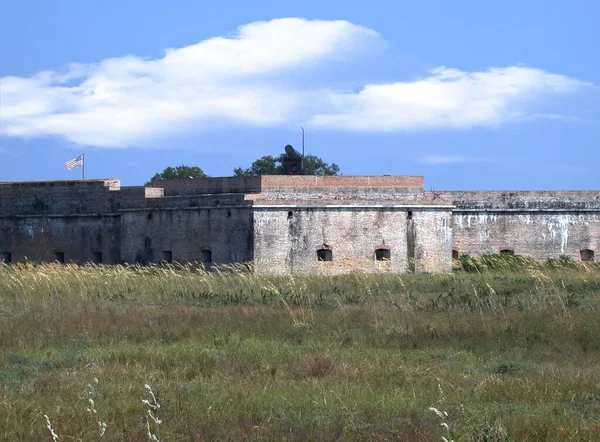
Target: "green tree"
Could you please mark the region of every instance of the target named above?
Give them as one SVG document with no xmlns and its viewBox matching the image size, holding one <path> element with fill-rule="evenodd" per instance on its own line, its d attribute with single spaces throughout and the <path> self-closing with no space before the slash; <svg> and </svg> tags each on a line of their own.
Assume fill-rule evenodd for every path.
<svg viewBox="0 0 600 442">
<path fill-rule="evenodd" d="M 154 181 L 173 179 L 205 178 L 209 177 L 201 168 L 194 166 L 190 166 L 182 165 L 175 167 L 167 167 L 161 172 L 154 175 L 147 184 L 149 184 Z"/>
<path fill-rule="evenodd" d="M 253 162 L 249 168 L 244 169 L 240 167 L 234 169 L 234 176 L 241 176 L 274 175 L 279 175 L 283 174 L 283 161 L 285 153 L 277 157 L 269 156 L 264 156 Z M 314 155 L 306 155 L 304 158 L 304 175 L 339 175 L 340 170 L 338 165 L 334 163 L 329 164 L 320 158 Z"/>
</svg>

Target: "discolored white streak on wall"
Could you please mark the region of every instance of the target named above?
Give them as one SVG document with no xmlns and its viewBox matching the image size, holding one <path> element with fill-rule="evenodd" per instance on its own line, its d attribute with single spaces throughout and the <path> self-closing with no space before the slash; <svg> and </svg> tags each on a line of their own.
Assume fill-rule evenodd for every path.
<svg viewBox="0 0 600 442">
<path fill-rule="evenodd" d="M 497 253 L 502 250 L 509 249 L 519 254 L 539 259 L 544 259 L 566 255 L 574 259 L 579 259 L 580 251 L 584 249 L 597 250 L 600 236 L 600 212 L 588 211 L 584 212 L 572 211 L 531 211 L 527 212 L 509 211 L 505 212 L 499 211 L 490 213 L 483 210 L 479 212 L 462 212 L 458 209 L 453 213 L 454 229 L 454 248 L 460 252 L 475 255 L 486 253 Z"/>
</svg>

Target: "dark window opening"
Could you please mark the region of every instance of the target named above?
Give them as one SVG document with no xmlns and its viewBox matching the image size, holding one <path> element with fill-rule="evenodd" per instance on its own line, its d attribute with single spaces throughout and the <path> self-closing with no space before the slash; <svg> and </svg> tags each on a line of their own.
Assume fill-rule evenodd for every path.
<svg viewBox="0 0 600 442">
<path fill-rule="evenodd" d="M 391 260 L 391 251 L 388 249 L 376 249 L 375 252 L 375 259 L 378 261 L 387 261 Z"/>
<path fill-rule="evenodd" d="M 62 252 L 56 252 L 55 255 L 55 260 L 60 263 L 63 264 L 65 263 L 65 254 Z"/>
<path fill-rule="evenodd" d="M 459 259 L 459 251 L 457 250 L 452 250 L 452 259 L 457 260 Z"/>
<path fill-rule="evenodd" d="M 231 217 L 232 214 L 230 210 L 228 210 L 227 213 L 227 217 Z"/>
<path fill-rule="evenodd" d="M 162 257 L 161 261 L 164 262 L 168 263 L 172 263 L 172 251 L 162 251 Z"/>
<path fill-rule="evenodd" d="M 331 261 L 333 260 L 332 251 L 331 249 L 321 249 L 317 250 L 317 260 L 320 261 Z"/>
<path fill-rule="evenodd" d="M 92 256 L 93 262 L 93 263 L 97 264 L 101 264 L 102 262 L 102 253 L 100 252 L 93 252 Z"/>
<path fill-rule="evenodd" d="M 288 220 L 293 218 L 293 213 L 292 211 L 288 211 L 287 218 Z"/>
<path fill-rule="evenodd" d="M 594 251 L 589 249 L 585 249 L 580 251 L 580 256 L 582 261 L 594 261 Z"/>
<path fill-rule="evenodd" d="M 149 252 L 152 247 L 152 240 L 151 238 L 147 236 L 144 240 L 144 250 L 147 252 Z"/>
<path fill-rule="evenodd" d="M 2 254 L 2 263 L 5 264 L 10 264 L 12 261 L 12 257 L 11 253 L 7 252 L 6 252 Z"/>
<path fill-rule="evenodd" d="M 202 256 L 202 262 L 208 263 L 212 262 L 212 254 L 211 250 L 205 249 L 207 250 L 202 250 L 201 254 Z"/>
<path fill-rule="evenodd" d="M 515 254 L 514 250 L 510 249 L 502 249 L 501 251 L 500 249 L 500 254 L 512 255 L 516 255 Z"/>
<path fill-rule="evenodd" d="M 152 220 L 153 215 L 151 212 L 147 214 L 147 220 Z"/>
<path fill-rule="evenodd" d="M 407 213 L 407 219 L 412 219 L 413 217 L 413 213 L 410 209 Z"/>
</svg>

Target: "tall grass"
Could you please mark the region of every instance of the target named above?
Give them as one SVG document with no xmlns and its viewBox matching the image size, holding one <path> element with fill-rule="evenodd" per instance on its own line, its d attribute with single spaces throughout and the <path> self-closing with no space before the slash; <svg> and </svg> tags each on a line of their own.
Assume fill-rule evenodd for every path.
<svg viewBox="0 0 600 442">
<path fill-rule="evenodd" d="M 458 271 L 445 275 L 351 274 L 335 276 L 268 276 L 248 272 L 246 266 L 222 266 L 211 272 L 180 265 L 132 266 L 84 266 L 49 264 L 34 265 L 28 264 L 0 265 L 0 308 L 6 312 L 13 306 L 27 306 L 37 308 L 51 302 L 102 300 L 111 301 L 166 301 L 181 300 L 204 307 L 235 305 L 277 305 L 287 307 L 334 307 L 342 305 L 383 303 L 393 305 L 397 308 L 420 309 L 424 308 L 441 309 L 497 308 L 501 307 L 536 308 L 542 305 L 555 305 L 558 298 L 570 304 L 584 304 L 589 309 L 596 305 L 596 296 L 600 288 L 600 270 L 597 264 L 581 263 L 562 258 L 541 263 L 516 255 L 485 255 L 474 258 L 463 255 L 457 263 Z"/>
<path fill-rule="evenodd" d="M 504 258 L 469 258 L 470 264 L 448 275 L 365 275 L 276 277 L 254 274 L 243 268 L 224 267 L 210 273 L 183 266 L 73 266 L 20 264 L 0 267 L 0 440 L 52 440 L 45 414 L 59 440 L 162 440 L 440 440 L 441 436 L 461 441 L 560 440 L 597 440 L 600 428 L 600 374 L 597 369 L 600 353 L 600 271 L 597 266 L 568 261 L 537 263 L 523 260 L 509 267 Z M 443 412 L 448 431 L 440 427 L 440 419 L 429 408 Z"/>
</svg>

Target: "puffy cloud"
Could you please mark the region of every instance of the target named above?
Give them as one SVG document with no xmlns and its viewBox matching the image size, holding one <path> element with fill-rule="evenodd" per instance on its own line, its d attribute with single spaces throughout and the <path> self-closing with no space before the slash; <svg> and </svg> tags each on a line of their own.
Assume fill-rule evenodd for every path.
<svg viewBox="0 0 600 442">
<path fill-rule="evenodd" d="M 317 114 L 312 119 L 312 123 L 318 126 L 359 131 L 382 131 L 415 130 L 435 128 L 465 128 L 484 125 L 495 125 L 522 117 L 526 101 L 548 94 L 570 92 L 586 84 L 578 80 L 528 67 L 514 66 L 502 68 L 494 68 L 479 72 L 467 72 L 441 67 L 432 70 L 429 76 L 414 81 L 367 85 L 358 93 L 333 92 L 329 95 L 335 112 Z"/>
<path fill-rule="evenodd" d="M 380 38 L 375 31 L 343 21 L 327 21 L 288 18 L 242 25 L 233 38 L 212 38 L 187 47 L 167 50 L 161 59 L 147 60 L 133 56 L 108 59 L 89 65 L 76 64 L 69 66 L 66 73 L 43 72 L 29 78 L 5 77 L 0 79 L 0 135 L 19 136 L 57 135 L 77 144 L 110 147 L 132 146 L 161 135 L 180 131 L 192 125 L 202 127 L 222 119 L 253 125 L 272 125 L 286 121 L 313 94 L 279 86 L 274 79 L 292 70 L 315 65 L 322 61 L 347 57 L 354 52 L 377 42 Z"/>
<path fill-rule="evenodd" d="M 145 145 L 160 137 L 210 127 L 216 123 L 271 126 L 294 122 L 332 129 L 364 131 L 398 131 L 447 127 L 456 128 L 498 124 L 524 115 L 524 102 L 551 93 L 565 93 L 580 87 L 582 82 L 538 69 L 517 66 L 470 73 L 443 67 L 437 68 L 423 79 L 385 84 L 368 84 L 357 93 L 338 91 L 333 86 L 314 88 L 300 83 L 295 73 L 304 69 L 318 74 L 325 63 L 349 61 L 382 45 L 382 39 L 376 31 L 344 21 L 303 20 L 297 17 L 248 24 L 239 28 L 234 36 L 211 38 L 186 47 L 169 49 L 159 59 L 146 59 L 134 56 L 106 59 L 94 64 L 71 64 L 62 71 L 41 72 L 26 78 L 12 76 L 0 78 L 0 135 L 25 137 L 56 136 L 76 144 L 104 147 L 123 147 Z"/>
</svg>

